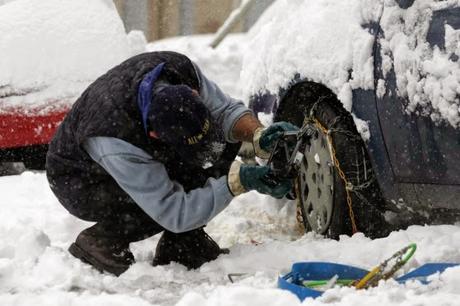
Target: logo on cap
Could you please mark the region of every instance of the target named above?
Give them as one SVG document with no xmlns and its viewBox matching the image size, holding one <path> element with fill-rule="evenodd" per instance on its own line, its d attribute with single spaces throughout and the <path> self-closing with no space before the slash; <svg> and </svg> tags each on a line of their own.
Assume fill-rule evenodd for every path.
<svg viewBox="0 0 460 306">
<path fill-rule="evenodd" d="M 196 144 L 201 141 L 202 138 L 208 133 L 210 126 L 209 120 L 207 119 L 206 119 L 202 128 L 201 132 L 198 134 L 187 138 L 186 141 L 188 145 L 191 145 Z"/>
</svg>

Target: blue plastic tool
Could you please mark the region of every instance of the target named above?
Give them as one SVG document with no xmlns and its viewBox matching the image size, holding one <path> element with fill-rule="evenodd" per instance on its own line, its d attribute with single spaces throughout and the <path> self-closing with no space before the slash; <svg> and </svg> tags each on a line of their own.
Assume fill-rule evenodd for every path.
<svg viewBox="0 0 460 306">
<path fill-rule="evenodd" d="M 278 278 L 278 287 L 282 289 L 288 290 L 296 295 L 301 301 L 308 297 L 315 298 L 323 294 L 323 291 L 316 290 L 303 286 L 302 282 L 306 280 L 312 281 L 330 279 L 337 275 L 339 279 L 360 279 L 369 273 L 369 271 L 352 266 L 326 262 L 305 262 L 301 263 L 295 263 L 292 267 L 291 272 Z M 409 280 L 418 280 L 425 284 L 428 283 L 427 277 L 437 272 L 441 272 L 450 267 L 459 266 L 459 264 L 453 263 L 428 263 L 396 279 L 397 282 L 403 283 Z"/>
</svg>

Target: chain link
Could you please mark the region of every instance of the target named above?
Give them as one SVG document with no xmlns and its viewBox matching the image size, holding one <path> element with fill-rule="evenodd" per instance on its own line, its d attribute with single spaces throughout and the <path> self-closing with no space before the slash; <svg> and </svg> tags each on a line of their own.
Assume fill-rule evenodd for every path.
<svg viewBox="0 0 460 306">
<path fill-rule="evenodd" d="M 395 253 L 389 258 L 385 260 L 378 266 L 373 269 L 354 286 L 358 289 L 363 289 L 377 286 L 380 280 L 386 280 L 393 276 L 412 256 L 416 248 L 416 244 L 412 244 Z M 391 268 L 387 269 L 389 265 Z"/>
<path fill-rule="evenodd" d="M 372 178 L 368 180 L 364 183 L 359 185 L 352 185 L 350 190 L 353 192 L 355 192 L 366 189 L 372 184 L 375 178 L 373 176 Z"/>
<path fill-rule="evenodd" d="M 340 133 L 345 135 L 354 140 L 358 140 L 357 141 L 362 139 L 361 137 L 350 131 L 344 129 L 336 128 L 332 128 L 327 131 L 332 134 L 333 133 Z"/>
<path fill-rule="evenodd" d="M 326 136 L 334 164 L 340 177 L 343 180 L 345 187 L 347 204 L 352 228 L 352 234 L 358 232 L 358 229 L 356 223 L 351 194 L 351 190 L 353 189 L 353 184 L 346 178 L 345 174 L 341 168 L 340 163 L 336 156 L 336 152 L 333 143 L 330 131 L 321 124 L 316 118 L 312 118 L 312 120 L 315 124 L 317 128 L 323 132 Z"/>
<path fill-rule="evenodd" d="M 302 206 L 300 195 L 301 190 L 300 189 L 300 179 L 298 176 L 295 180 L 295 189 L 297 206 L 296 209 L 296 218 L 298 226 L 298 228 L 301 233 L 304 232 L 305 232 L 306 229 L 302 212 Z"/>
<path fill-rule="evenodd" d="M 310 110 L 309 118 L 314 118 L 314 115 L 318 106 L 321 102 L 327 98 L 330 98 L 334 96 L 332 95 L 323 95 L 325 96 L 320 96 L 315 102 Z"/>
<path fill-rule="evenodd" d="M 370 204 L 366 198 L 359 191 L 366 189 L 373 183 L 374 177 L 371 178 L 364 183 L 359 185 L 355 185 L 350 181 L 349 181 L 341 167 L 339 160 L 336 156 L 336 152 L 333 145 L 332 134 L 337 133 L 343 134 L 352 139 L 357 141 L 362 140 L 360 136 L 348 130 L 334 127 L 343 117 L 338 116 L 334 118 L 331 124 L 332 128 L 328 129 L 321 124 L 318 119 L 315 118 L 315 113 L 316 109 L 321 102 L 330 96 L 320 96 L 313 105 L 310 111 L 309 116 L 305 116 L 303 127 L 307 124 L 314 124 L 326 137 L 330 150 L 333 162 L 339 176 L 344 183 L 346 194 L 346 198 L 353 234 L 358 232 L 355 215 L 353 209 L 353 203 L 351 193 L 352 191 L 361 200 L 365 203 Z M 299 177 L 296 181 L 296 193 L 297 203 L 296 218 L 298 223 L 304 227 L 305 227 L 304 219 L 301 208 L 300 187 L 300 181 Z"/>
</svg>

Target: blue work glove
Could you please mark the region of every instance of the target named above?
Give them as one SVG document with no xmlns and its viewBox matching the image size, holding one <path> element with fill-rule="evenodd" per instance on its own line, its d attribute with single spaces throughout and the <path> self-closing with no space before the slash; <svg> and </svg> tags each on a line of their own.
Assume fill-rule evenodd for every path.
<svg viewBox="0 0 460 306">
<path fill-rule="evenodd" d="M 289 131 L 297 131 L 300 129 L 289 122 L 285 122 L 281 121 L 273 124 L 266 128 L 260 127 L 255 130 L 253 138 L 253 142 L 255 154 L 260 158 L 267 159 L 270 157 L 270 153 L 273 149 L 279 137 L 283 135 L 284 132 Z"/>
<path fill-rule="evenodd" d="M 233 195 L 236 196 L 240 194 L 254 189 L 260 193 L 269 195 L 279 199 L 284 197 L 292 188 L 292 179 L 286 179 L 274 182 L 267 179 L 267 175 L 271 169 L 267 166 L 249 165 L 236 161 L 232 163 L 228 176 L 228 186 Z"/>
</svg>

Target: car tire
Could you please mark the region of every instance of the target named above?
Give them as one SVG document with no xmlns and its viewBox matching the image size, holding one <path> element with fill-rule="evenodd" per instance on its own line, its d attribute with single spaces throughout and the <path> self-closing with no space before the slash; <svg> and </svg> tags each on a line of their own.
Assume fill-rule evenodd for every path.
<svg viewBox="0 0 460 306">
<path fill-rule="evenodd" d="M 16 175 L 20 174 L 25 171 L 25 167 L 23 163 L 7 162 L 0 162 L 0 176 Z"/>
<path fill-rule="evenodd" d="M 45 170 L 46 156 L 48 148 L 47 144 L 43 145 L 37 145 L 21 147 L 9 149 L 0 150 L 0 162 L 19 162 L 23 163 L 28 170 Z"/>
<path fill-rule="evenodd" d="M 339 167 L 343 172 L 345 177 L 357 190 L 350 192 L 351 206 L 357 230 L 372 238 L 385 236 L 392 230 L 383 217 L 384 202 L 374 175 L 364 143 L 355 126 L 352 116 L 343 108 L 341 103 L 331 91 L 320 84 L 309 82 L 302 82 L 295 85 L 282 97 L 280 105 L 273 121 L 288 121 L 300 127 L 305 120 L 318 120 L 314 126 L 315 132 L 304 153 L 304 158 L 298 180 L 298 198 L 303 224 L 306 231 L 313 231 L 331 238 L 338 239 L 341 234 L 349 235 L 353 234 L 352 217 L 347 200 L 347 192 L 344 179 L 340 176 Z M 329 131 L 339 168 L 335 164 L 332 150 L 325 132 L 320 126 Z"/>
<path fill-rule="evenodd" d="M 46 167 L 46 160 L 43 158 L 37 158 L 35 159 L 28 159 L 24 161 L 24 163 L 25 167 L 29 170 L 37 170 L 44 171 Z"/>
</svg>

